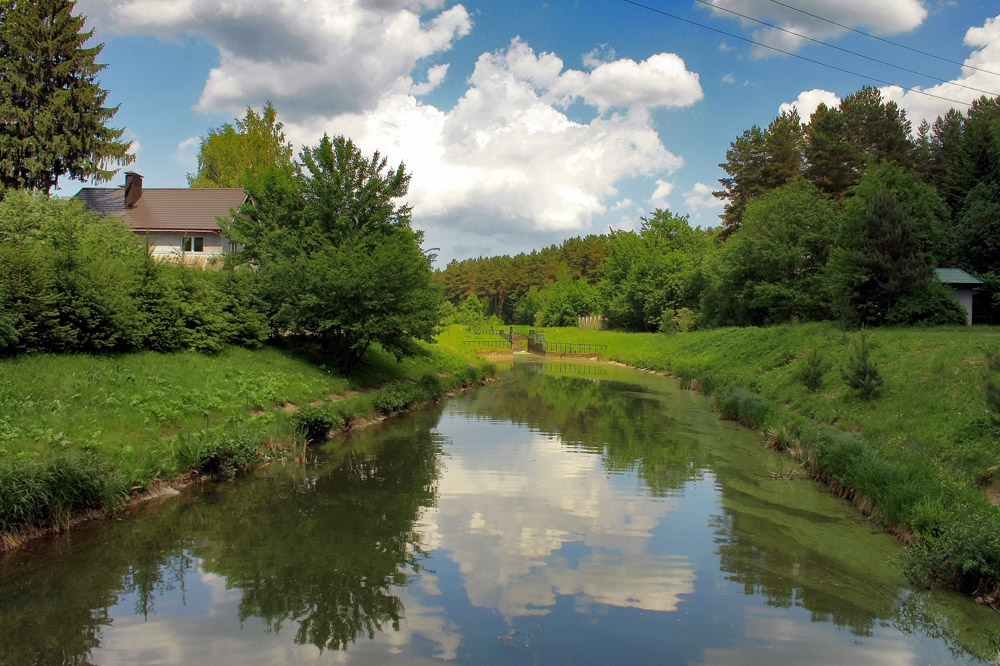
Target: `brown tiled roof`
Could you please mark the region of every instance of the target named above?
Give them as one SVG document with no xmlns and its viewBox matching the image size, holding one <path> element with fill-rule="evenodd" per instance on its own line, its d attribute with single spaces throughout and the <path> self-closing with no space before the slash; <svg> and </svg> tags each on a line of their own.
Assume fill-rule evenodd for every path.
<svg viewBox="0 0 1000 666">
<path fill-rule="evenodd" d="M 76 197 L 82 200 L 87 208 L 101 215 L 121 218 L 135 230 L 156 230 L 161 229 L 215 231 L 220 230 L 215 217 L 231 218 L 230 208 L 237 209 L 248 199 L 245 191 L 240 188 L 144 188 L 141 197 L 134 207 L 126 209 L 123 188 L 82 188 Z"/>
</svg>

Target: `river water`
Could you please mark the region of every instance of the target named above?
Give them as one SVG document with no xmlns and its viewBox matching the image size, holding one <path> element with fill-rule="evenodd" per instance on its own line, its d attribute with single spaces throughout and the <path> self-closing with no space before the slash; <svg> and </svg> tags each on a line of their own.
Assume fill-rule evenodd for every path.
<svg viewBox="0 0 1000 666">
<path fill-rule="evenodd" d="M 241 479 L 199 488 L 116 520 L 90 525 L 0 561 L 0 664 L 576 664 L 914 664 L 988 663 L 996 657 L 1000 616 L 954 594 L 909 590 L 899 569 L 900 546 L 809 480 L 798 479 L 788 458 L 762 450 L 759 435 L 718 418 L 709 400 L 665 378 L 603 363 L 520 361 L 497 382 L 324 446 L 315 465 L 272 465 Z"/>
</svg>

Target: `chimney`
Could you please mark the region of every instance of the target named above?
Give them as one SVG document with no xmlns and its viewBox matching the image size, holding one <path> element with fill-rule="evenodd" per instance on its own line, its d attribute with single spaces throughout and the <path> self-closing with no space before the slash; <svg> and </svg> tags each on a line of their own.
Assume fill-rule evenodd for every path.
<svg viewBox="0 0 1000 666">
<path fill-rule="evenodd" d="M 139 173 L 129 171 L 125 173 L 126 178 L 125 187 L 125 204 L 127 208 L 133 208 L 138 202 L 142 195 L 142 183 L 143 177 Z"/>
</svg>

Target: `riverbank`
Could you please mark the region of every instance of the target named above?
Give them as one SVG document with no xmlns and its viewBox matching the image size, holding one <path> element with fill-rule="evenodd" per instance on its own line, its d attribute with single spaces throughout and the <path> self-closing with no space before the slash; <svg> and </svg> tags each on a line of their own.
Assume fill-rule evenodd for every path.
<svg viewBox="0 0 1000 666">
<path fill-rule="evenodd" d="M 607 344 L 609 359 L 641 368 L 670 373 L 714 396 L 723 415 L 763 431 L 767 445 L 793 453 L 807 472 L 852 501 L 882 527 L 905 537 L 907 570 L 914 584 L 951 586 L 995 606 L 1000 598 L 1000 518 L 997 463 L 1000 459 L 1000 424 L 985 403 L 989 353 L 1000 353 L 1000 328 L 876 329 L 865 334 L 866 347 L 883 383 L 880 397 L 865 400 L 843 377 L 860 345 L 860 332 L 843 332 L 836 325 L 817 323 L 766 328 L 720 329 L 667 336 L 565 328 L 544 330 L 548 341 Z M 818 357 L 818 387 L 811 391 L 802 380 L 813 351 Z"/>
<path fill-rule="evenodd" d="M 422 401 L 435 399 L 450 390 L 482 381 L 488 369 L 468 356 L 432 345 L 423 345 L 419 354 L 400 363 L 377 347 L 369 350 L 360 366 L 349 375 L 339 375 L 300 350 L 228 348 L 218 355 L 141 353 L 106 356 L 66 355 L 25 356 L 0 361 L 0 552 L 43 534 L 68 528 L 74 521 L 112 515 L 130 502 L 203 478 L 229 475 L 247 466 L 274 459 L 301 457 L 306 439 L 320 437 L 317 429 L 326 426 L 326 431 L 354 428 Z"/>
</svg>

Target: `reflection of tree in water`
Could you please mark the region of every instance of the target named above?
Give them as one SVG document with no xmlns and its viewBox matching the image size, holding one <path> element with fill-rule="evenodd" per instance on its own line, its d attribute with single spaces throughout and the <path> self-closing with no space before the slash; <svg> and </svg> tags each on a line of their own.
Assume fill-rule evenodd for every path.
<svg viewBox="0 0 1000 666">
<path fill-rule="evenodd" d="M 899 581 L 895 576 L 883 579 L 871 572 L 889 568 L 884 561 L 843 541 L 836 530 L 829 529 L 830 518 L 805 508 L 800 510 L 768 505 L 767 501 L 750 493 L 727 489 L 723 482 L 723 514 L 713 518 L 721 569 L 729 574 L 727 578 L 742 585 L 745 593 L 763 595 L 769 605 L 780 607 L 801 607 L 809 611 L 812 622 L 827 622 L 848 630 L 857 636 L 871 636 L 876 625 L 891 625 L 904 632 L 944 641 L 957 659 L 996 657 L 989 636 L 968 631 L 977 622 L 970 617 L 967 626 L 955 621 L 959 605 L 933 603 L 934 592 L 908 593 L 900 597 Z"/>
<path fill-rule="evenodd" d="M 331 649 L 344 649 L 362 635 L 373 638 L 376 631 L 391 627 L 397 630 L 404 608 L 391 587 L 405 585 L 407 570 L 419 570 L 419 540 L 413 526 L 422 509 L 435 500 L 438 444 L 424 416 L 393 424 L 366 439 L 366 452 L 346 452 L 340 461 L 310 471 L 306 485 L 275 474 L 275 492 L 265 494 L 249 485 L 227 498 L 226 510 L 212 513 L 212 524 L 207 527 L 213 543 L 196 549 L 205 569 L 226 577 L 227 585 L 243 589 L 240 618 L 260 617 L 269 628 L 279 632 L 286 621 L 298 622 L 295 641 Z"/>
<path fill-rule="evenodd" d="M 16 553 L 0 566 L 0 662 L 0 664 L 89 664 L 91 652 L 100 645 L 103 627 L 110 624 L 109 609 L 127 595 L 134 596 L 137 616 L 152 613 L 155 594 L 183 587 L 185 570 L 191 566 L 191 561 L 179 546 L 175 523 L 160 520 L 114 525 L 93 525 L 91 529 L 109 528 L 111 546 L 102 544 L 60 559 L 59 546 L 45 542 L 38 545 L 39 552 Z M 72 535 L 61 542 L 72 544 Z"/>
<path fill-rule="evenodd" d="M 736 511 L 728 510 L 714 519 L 722 570 L 729 573 L 727 578 L 742 585 L 746 594 L 758 594 L 766 597 L 768 605 L 779 607 L 802 607 L 810 611 L 812 621 L 831 622 L 859 636 L 870 636 L 876 621 L 891 617 L 894 610 L 896 586 L 878 590 L 864 590 L 821 574 L 838 572 L 844 566 L 838 557 L 817 552 L 814 546 L 802 546 L 794 534 L 776 527 L 767 516 L 757 516 L 749 506 Z M 811 526 L 807 532 L 814 536 L 819 528 Z M 805 580 L 804 576 L 815 576 L 814 580 Z M 857 580 L 871 580 L 866 576 Z"/>
<path fill-rule="evenodd" d="M 654 497 L 669 494 L 700 473 L 703 456 L 697 441 L 684 424 L 670 414 L 668 403 L 661 394 L 646 389 L 639 385 L 603 377 L 564 376 L 568 371 L 541 365 L 515 364 L 516 379 L 466 397 L 465 410 L 475 415 L 512 422 L 551 436 L 558 436 L 564 445 L 600 455 L 606 470 L 613 472 L 631 472 L 644 482 Z M 588 371 L 595 366 L 580 366 Z"/>
<path fill-rule="evenodd" d="M 259 617 L 271 630 L 280 631 L 285 621 L 297 621 L 296 641 L 336 650 L 386 627 L 397 628 L 404 609 L 392 586 L 405 584 L 408 570 L 418 570 L 420 553 L 413 525 L 421 510 L 435 500 L 439 443 L 431 432 L 441 410 L 427 410 L 365 435 L 364 452 L 348 451 L 329 464 L 307 468 L 275 466 L 257 471 L 252 483 L 232 482 L 194 501 L 183 499 L 158 507 L 139 520 L 94 525 L 95 536 L 86 547 L 60 558 L 58 553 L 23 554 L 16 559 L 18 576 L 0 567 L 0 664 L 90 664 L 90 653 L 100 645 L 103 626 L 110 624 L 109 609 L 127 596 L 134 599 L 136 615 L 154 615 L 157 595 L 184 588 L 185 577 L 200 560 L 203 570 L 225 576 L 227 587 L 243 589 L 240 618 Z"/>
</svg>

